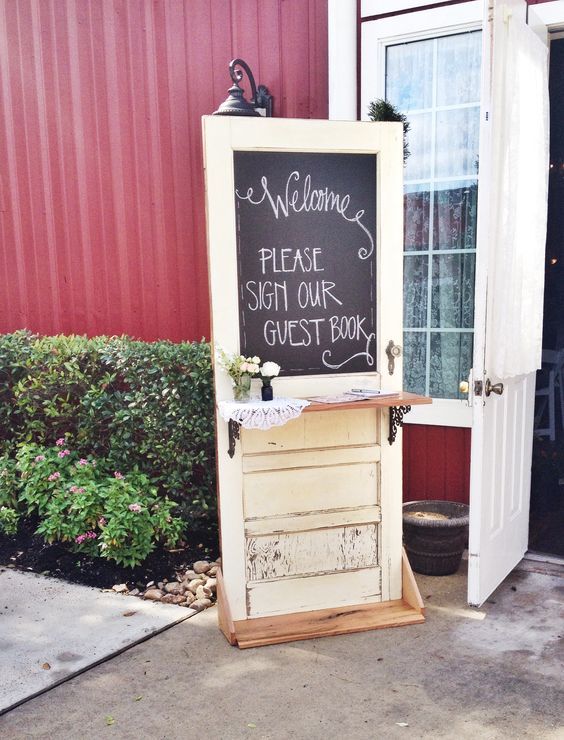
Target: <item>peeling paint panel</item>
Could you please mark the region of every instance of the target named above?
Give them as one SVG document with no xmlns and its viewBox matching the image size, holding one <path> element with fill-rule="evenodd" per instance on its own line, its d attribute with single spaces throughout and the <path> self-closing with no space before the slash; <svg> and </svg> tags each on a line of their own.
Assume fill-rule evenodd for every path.
<svg viewBox="0 0 564 740">
<path fill-rule="evenodd" d="M 281 578 L 292 576 L 332 572 L 370 567 L 378 565 L 378 524 L 341 527 L 317 531 L 310 531 L 248 538 L 246 542 L 246 553 L 247 581 L 256 581 Z"/>
</svg>

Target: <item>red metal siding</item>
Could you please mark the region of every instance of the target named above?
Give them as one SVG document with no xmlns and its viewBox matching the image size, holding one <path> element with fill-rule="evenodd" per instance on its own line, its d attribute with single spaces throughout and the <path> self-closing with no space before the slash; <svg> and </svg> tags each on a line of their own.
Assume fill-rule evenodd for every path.
<svg viewBox="0 0 564 740">
<path fill-rule="evenodd" d="M 274 95 L 276 116 L 327 118 L 327 0 L 103 0 L 0 0 L 0 160 L 3 164 L 0 185 L 0 333 L 26 327 L 41 333 L 129 334 L 144 339 L 198 339 L 209 334 L 209 319 L 200 116 L 211 113 L 225 97 L 230 83 L 227 66 L 231 58 L 241 55 L 250 65 L 258 82 L 266 84 Z"/>
<path fill-rule="evenodd" d="M 405 425 L 403 429 L 403 501 L 426 499 L 450 500 L 469 504 L 470 454 L 471 430 L 467 428 L 457 428 L 422 425 Z"/>
</svg>

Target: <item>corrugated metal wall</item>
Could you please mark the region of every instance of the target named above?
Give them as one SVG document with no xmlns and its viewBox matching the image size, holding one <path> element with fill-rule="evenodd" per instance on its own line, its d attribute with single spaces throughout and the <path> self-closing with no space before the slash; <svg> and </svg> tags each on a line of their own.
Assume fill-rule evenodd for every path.
<svg viewBox="0 0 564 740">
<path fill-rule="evenodd" d="M 469 503 L 471 429 L 422 425 L 405 425 L 403 429 L 403 501 L 422 500 L 446 500 Z"/>
<path fill-rule="evenodd" d="M 266 84 L 274 96 L 276 116 L 327 118 L 327 0 L 0 0 L 0 333 L 26 327 L 41 333 L 129 334 L 141 338 L 198 339 L 209 334 L 209 320 L 200 117 L 213 111 L 228 93 L 228 62 L 237 55 L 249 62 L 258 83 Z"/>
</svg>

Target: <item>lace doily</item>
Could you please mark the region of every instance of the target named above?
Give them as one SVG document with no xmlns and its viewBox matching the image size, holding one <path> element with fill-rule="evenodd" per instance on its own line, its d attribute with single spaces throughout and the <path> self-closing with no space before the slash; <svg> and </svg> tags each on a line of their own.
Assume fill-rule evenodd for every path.
<svg viewBox="0 0 564 740">
<path fill-rule="evenodd" d="M 298 417 L 302 410 L 311 403 L 305 399 L 285 398 L 276 398 L 271 401 L 262 402 L 258 400 L 241 403 L 230 401 L 220 401 L 218 405 L 221 416 L 226 421 L 233 420 L 240 424 L 243 428 L 252 429 L 268 430 L 272 427 L 284 425 L 289 421 Z"/>
</svg>

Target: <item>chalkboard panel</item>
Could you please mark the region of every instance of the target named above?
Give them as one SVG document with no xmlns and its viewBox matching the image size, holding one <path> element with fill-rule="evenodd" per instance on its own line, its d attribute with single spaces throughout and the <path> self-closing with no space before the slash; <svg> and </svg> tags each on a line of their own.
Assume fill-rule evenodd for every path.
<svg viewBox="0 0 564 740">
<path fill-rule="evenodd" d="M 269 152 L 235 151 L 234 158 L 240 332 L 241 353 L 277 362 L 285 375 L 375 372 L 376 366 L 376 155 L 367 154 Z"/>
</svg>

